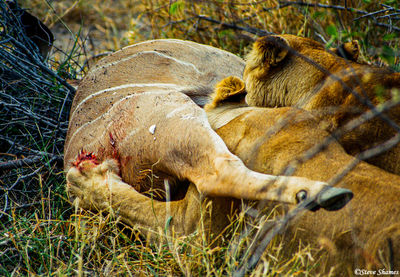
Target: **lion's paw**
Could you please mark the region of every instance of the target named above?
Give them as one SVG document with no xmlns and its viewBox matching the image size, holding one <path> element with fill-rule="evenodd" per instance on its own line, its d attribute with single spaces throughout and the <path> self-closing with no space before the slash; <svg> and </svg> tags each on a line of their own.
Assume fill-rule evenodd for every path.
<svg viewBox="0 0 400 277">
<path fill-rule="evenodd" d="M 206 105 L 205 108 L 207 110 L 212 109 L 216 107 L 222 102 L 226 101 L 227 100 L 238 101 L 233 98 L 233 97 L 246 94 L 245 93 L 245 83 L 240 78 L 233 76 L 231 76 L 226 78 L 221 81 L 216 85 L 214 93 L 211 95 L 212 101 L 212 102 Z"/>
<path fill-rule="evenodd" d="M 331 51 L 340 57 L 344 58 L 345 59 L 357 62 L 358 59 L 360 54 L 360 46 L 358 41 L 356 40 L 352 40 L 354 41 L 347 42 L 340 45 L 336 48 L 330 48 L 329 50 Z"/>
</svg>

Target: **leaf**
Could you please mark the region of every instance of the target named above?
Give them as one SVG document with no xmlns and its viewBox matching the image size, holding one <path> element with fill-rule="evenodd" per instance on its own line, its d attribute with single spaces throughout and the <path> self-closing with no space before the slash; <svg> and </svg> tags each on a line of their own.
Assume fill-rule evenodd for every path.
<svg viewBox="0 0 400 277">
<path fill-rule="evenodd" d="M 384 87 L 380 85 L 378 85 L 374 88 L 375 90 L 376 97 L 379 102 L 379 103 L 383 104 L 385 101 L 384 95 L 385 91 Z"/>
<path fill-rule="evenodd" d="M 336 38 L 338 37 L 338 32 L 336 26 L 332 25 L 329 25 L 326 29 L 327 35 L 328 33 L 331 37 Z"/>
<path fill-rule="evenodd" d="M 232 38 L 234 34 L 235 33 L 231 30 L 228 29 L 224 30 L 218 32 L 218 36 L 219 38 L 230 37 Z"/>
<path fill-rule="evenodd" d="M 390 65 L 394 65 L 395 61 L 395 56 L 396 56 L 395 52 L 391 47 L 387 46 L 384 46 L 383 45 L 381 54 L 379 56 L 384 60 Z"/>
<path fill-rule="evenodd" d="M 385 34 L 383 38 L 383 40 L 388 41 L 393 39 L 396 38 L 397 35 L 395 33 L 391 33 L 389 34 Z"/>
<path fill-rule="evenodd" d="M 169 12 L 172 15 L 176 15 L 178 13 L 182 12 L 184 9 L 184 2 L 182 1 L 178 1 L 173 3 L 172 3 L 170 7 Z"/>
<path fill-rule="evenodd" d="M 327 14 L 324 10 L 324 12 L 317 11 L 312 14 L 312 18 L 315 20 L 316 19 L 320 19 L 322 20 L 326 18 Z"/>
</svg>

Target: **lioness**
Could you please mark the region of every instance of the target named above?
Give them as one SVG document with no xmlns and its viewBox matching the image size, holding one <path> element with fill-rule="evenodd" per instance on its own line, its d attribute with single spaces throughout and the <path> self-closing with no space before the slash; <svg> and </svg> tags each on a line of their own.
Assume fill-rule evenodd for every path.
<svg viewBox="0 0 400 277">
<path fill-rule="evenodd" d="M 246 94 L 243 82 L 237 78 L 228 78 L 218 84 L 213 103 L 206 108 L 210 123 L 232 152 L 239 156 L 250 169 L 269 174 L 282 174 L 287 166 L 294 164 L 296 169 L 293 174 L 299 176 L 327 181 L 335 180 L 340 174 L 345 174 L 336 185 L 354 191 L 354 198 L 343 210 L 333 213 L 322 211 L 315 213 L 307 212 L 296 218 L 292 225 L 285 233 L 286 243 L 283 250 L 289 257 L 298 251 L 299 243 L 318 245 L 317 242 L 331 250 L 323 265 L 328 273 L 335 266 L 337 274 L 353 274 L 355 268 L 367 268 L 400 270 L 400 189 L 400 176 L 392 174 L 364 162 L 360 162 L 350 171 L 346 173 L 348 167 L 357 164 L 357 160 L 345 152 L 341 145 L 333 140 L 328 147 L 308 160 L 303 156 L 330 135 L 321 126 L 325 123 L 303 110 L 291 107 L 277 108 L 266 108 L 246 107 L 243 100 Z M 295 161 L 302 161 L 298 165 Z"/>
<path fill-rule="evenodd" d="M 328 128 L 331 132 L 367 111 L 387 100 L 398 101 L 398 96 L 400 92 L 400 73 L 395 73 L 389 69 L 362 64 L 344 59 L 325 49 L 323 45 L 311 39 L 290 35 L 273 35 L 260 38 L 254 43 L 253 48 L 247 57 L 243 78 L 246 84 L 247 95 L 245 100 L 250 106 L 275 107 L 292 106 L 319 113 L 329 124 Z M 346 133 L 340 138 L 340 142 L 348 153 L 354 155 L 381 144 L 395 136 L 400 130 L 400 106 L 396 105 L 381 115 L 377 116 L 351 131 Z M 400 144 L 384 153 L 367 161 L 393 173 L 400 174 Z"/>
</svg>

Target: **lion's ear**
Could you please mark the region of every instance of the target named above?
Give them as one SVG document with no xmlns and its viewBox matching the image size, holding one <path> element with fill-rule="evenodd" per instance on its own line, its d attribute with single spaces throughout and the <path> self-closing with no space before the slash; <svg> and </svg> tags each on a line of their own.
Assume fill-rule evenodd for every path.
<svg viewBox="0 0 400 277">
<path fill-rule="evenodd" d="M 357 61 L 359 56 L 360 50 L 359 42 L 356 40 L 352 40 L 354 41 L 344 43 L 340 45 L 336 48 L 330 48 L 331 51 L 340 57 L 352 61 Z"/>
<path fill-rule="evenodd" d="M 260 55 L 259 58 L 261 58 L 263 63 L 266 63 L 272 66 L 274 66 L 281 62 L 287 55 L 289 51 L 290 46 L 288 41 L 283 37 L 274 35 L 269 36 L 261 37 L 254 43 L 253 50 Z"/>
</svg>

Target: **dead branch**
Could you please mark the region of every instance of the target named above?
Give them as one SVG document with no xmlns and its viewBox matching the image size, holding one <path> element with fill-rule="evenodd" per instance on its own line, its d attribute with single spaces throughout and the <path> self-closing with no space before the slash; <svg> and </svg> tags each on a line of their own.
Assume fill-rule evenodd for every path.
<svg viewBox="0 0 400 277">
<path fill-rule="evenodd" d="M 367 12 L 365 11 L 352 8 L 345 6 L 335 5 L 331 5 L 316 3 L 310 3 L 298 1 L 279 1 L 279 5 L 281 8 L 281 5 L 285 5 L 285 7 L 291 5 L 295 5 L 308 7 L 323 8 L 328 9 L 343 10 L 357 13 L 362 14 L 366 14 Z"/>
<path fill-rule="evenodd" d="M 42 162 L 43 158 L 47 156 L 51 158 L 55 161 L 62 162 L 63 160 L 62 156 L 57 155 L 53 155 L 46 153 L 47 155 L 43 156 L 43 155 L 30 156 L 25 158 L 19 159 L 14 160 L 0 163 L 0 171 L 10 170 L 11 169 L 15 169 L 28 166 L 32 166 L 41 162 Z"/>
<path fill-rule="evenodd" d="M 31 166 L 41 161 L 42 157 L 40 156 L 32 156 L 34 157 L 29 157 L 21 159 L 14 160 L 0 163 L 0 171 L 1 171 L 18 168 L 25 166 Z"/>
<path fill-rule="evenodd" d="M 252 27 L 247 27 L 239 26 L 233 23 L 228 23 L 216 20 L 210 17 L 202 15 L 195 15 L 196 18 L 220 25 L 222 27 L 235 30 L 243 31 L 256 35 L 260 36 L 264 36 L 273 34 L 274 33 L 270 32 L 256 28 Z"/>
</svg>

